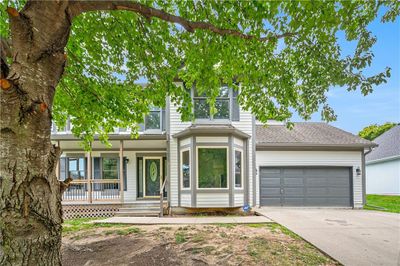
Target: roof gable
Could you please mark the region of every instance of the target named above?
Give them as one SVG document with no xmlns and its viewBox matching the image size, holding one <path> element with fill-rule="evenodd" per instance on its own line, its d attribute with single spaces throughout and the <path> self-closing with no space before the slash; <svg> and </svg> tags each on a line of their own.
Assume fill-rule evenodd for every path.
<svg viewBox="0 0 400 266">
<path fill-rule="evenodd" d="M 397 125 L 384 133 L 375 139 L 374 140 L 379 146 L 373 149 L 370 153 L 366 155 L 366 161 L 371 161 L 383 159 L 392 157 L 396 156 L 400 156 L 400 125 Z"/>
</svg>

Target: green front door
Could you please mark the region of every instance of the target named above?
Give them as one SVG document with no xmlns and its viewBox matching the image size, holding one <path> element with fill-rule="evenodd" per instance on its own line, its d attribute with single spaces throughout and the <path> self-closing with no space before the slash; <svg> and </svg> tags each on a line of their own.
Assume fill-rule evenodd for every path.
<svg viewBox="0 0 400 266">
<path fill-rule="evenodd" d="M 159 197 L 160 193 L 160 186 L 162 169 L 162 158 L 145 158 L 144 161 L 145 166 L 144 185 L 144 196 L 147 197 Z"/>
</svg>

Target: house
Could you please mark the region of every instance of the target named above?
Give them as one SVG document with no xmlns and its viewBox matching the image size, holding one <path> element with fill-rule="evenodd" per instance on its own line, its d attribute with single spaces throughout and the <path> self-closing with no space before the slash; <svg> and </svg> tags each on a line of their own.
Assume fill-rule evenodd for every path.
<svg viewBox="0 0 400 266">
<path fill-rule="evenodd" d="M 166 109 L 154 108 L 145 118 L 138 139 L 131 139 L 129 129 L 118 128 L 109 137 L 112 147 L 107 149 L 96 137 L 89 154 L 83 151 L 78 140 L 70 133 L 70 124 L 64 129 L 53 129 L 52 142 L 60 146 L 63 152 L 58 169 L 58 176 L 62 180 L 71 175 L 74 180 L 63 196 L 64 209 L 75 208 L 89 212 L 103 204 L 105 210 L 114 203 L 120 214 L 133 215 L 139 213 L 146 215 L 152 211 L 157 212 L 164 201 L 174 211 L 181 211 L 190 208 L 230 208 L 248 206 L 334 206 L 359 208 L 363 206 L 365 190 L 364 152 L 375 144 L 325 123 L 295 123 L 293 130 L 288 130 L 285 124 L 272 121 L 268 126 L 261 125 L 249 111 L 242 110 L 236 102 L 237 92 L 227 87 L 222 87 L 216 102 L 216 113 L 212 116 L 205 97 L 192 90 L 195 121 L 182 121 L 177 107 L 167 98 Z"/>
<path fill-rule="evenodd" d="M 375 148 L 369 153 L 366 156 L 366 194 L 377 194 L 400 195 L 400 125 L 397 125 L 381 135 L 374 140 L 379 146 Z"/>
</svg>

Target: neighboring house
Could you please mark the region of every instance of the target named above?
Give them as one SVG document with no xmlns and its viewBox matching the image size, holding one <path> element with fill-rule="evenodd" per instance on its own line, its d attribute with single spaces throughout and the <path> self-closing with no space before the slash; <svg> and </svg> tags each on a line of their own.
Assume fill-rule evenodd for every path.
<svg viewBox="0 0 400 266">
<path fill-rule="evenodd" d="M 91 153 L 84 153 L 78 140 L 71 134 L 69 126 L 62 130 L 53 129 L 52 140 L 60 146 L 63 152 L 58 169 L 58 175 L 62 181 L 68 176 L 75 178 L 73 184 L 63 195 L 64 204 L 71 202 L 78 204 L 90 203 L 121 202 L 136 207 L 139 203 L 160 202 L 160 189 L 165 184 L 163 194 L 170 207 L 177 210 L 184 208 L 218 208 L 250 206 L 321 206 L 362 207 L 364 198 L 364 152 L 375 144 L 324 123 L 295 123 L 293 130 L 288 130 L 283 123 L 272 122 L 266 127 L 257 122 L 251 112 L 241 110 L 236 101 L 237 93 L 224 86 L 216 102 L 217 113 L 211 116 L 205 97 L 192 91 L 195 121 L 183 122 L 176 106 L 167 98 L 165 110 L 154 108 L 145 118 L 138 139 L 131 140 L 127 129 L 116 129 L 116 133 L 109 136 L 112 147 L 108 149 L 96 139 L 93 143 Z"/>
<path fill-rule="evenodd" d="M 374 142 L 379 145 L 366 155 L 366 177 L 367 175 L 366 190 L 366 194 L 377 194 L 400 195 L 400 125 L 397 125 L 375 139 Z"/>
</svg>

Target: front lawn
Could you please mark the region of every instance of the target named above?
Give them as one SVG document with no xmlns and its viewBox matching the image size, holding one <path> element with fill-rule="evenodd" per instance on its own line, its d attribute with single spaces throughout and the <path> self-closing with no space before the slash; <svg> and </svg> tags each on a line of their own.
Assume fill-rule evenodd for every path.
<svg viewBox="0 0 400 266">
<path fill-rule="evenodd" d="M 64 224 L 62 252 L 63 265 L 173 265 L 338 265 L 338 263 L 325 255 L 289 230 L 275 223 L 257 224 L 174 225 L 145 225 L 135 226 L 119 224 L 92 224 L 89 219 L 77 219 L 68 221 Z"/>
<path fill-rule="evenodd" d="M 400 196 L 375 195 L 367 195 L 366 202 L 366 206 L 365 204 L 364 209 L 371 210 L 376 210 L 389 212 L 400 213 Z"/>
</svg>

